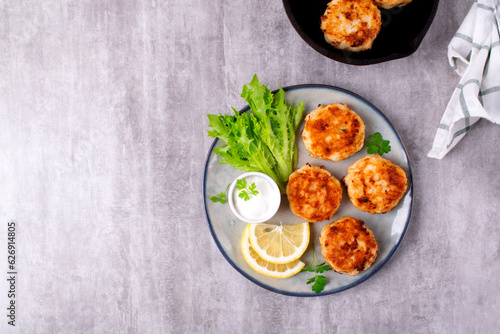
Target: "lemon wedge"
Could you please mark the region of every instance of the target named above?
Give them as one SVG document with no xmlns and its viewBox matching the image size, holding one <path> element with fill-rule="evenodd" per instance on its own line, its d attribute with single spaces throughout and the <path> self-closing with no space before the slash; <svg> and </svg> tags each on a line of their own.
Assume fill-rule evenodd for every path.
<svg viewBox="0 0 500 334">
<path fill-rule="evenodd" d="M 307 249 L 310 239 L 310 233 L 309 222 L 294 225 L 272 224 L 252 224 L 249 227 L 249 236 L 250 244 L 257 254 L 266 261 L 277 264 L 284 264 L 299 259 Z"/>
<path fill-rule="evenodd" d="M 248 265 L 257 272 L 263 275 L 274 278 L 282 279 L 290 277 L 301 271 L 305 264 L 299 260 L 295 260 L 284 264 L 277 264 L 266 261 L 259 256 L 252 247 L 249 240 L 250 231 L 250 227 L 255 224 L 248 224 L 245 229 L 241 241 L 241 247 L 243 256 Z"/>
</svg>

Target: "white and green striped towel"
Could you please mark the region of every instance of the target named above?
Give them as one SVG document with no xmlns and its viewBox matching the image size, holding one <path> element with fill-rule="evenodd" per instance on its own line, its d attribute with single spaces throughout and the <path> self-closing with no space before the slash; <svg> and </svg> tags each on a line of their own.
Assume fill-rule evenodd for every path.
<svg viewBox="0 0 500 334">
<path fill-rule="evenodd" d="M 500 125 L 500 77 L 499 14 L 500 0 L 476 0 L 459 29 L 451 41 L 448 48 L 448 56 L 450 64 L 457 73 L 461 76 L 461 80 L 454 91 L 437 130 L 432 149 L 428 152 L 428 157 L 442 159 L 465 135 L 474 123 L 483 118 Z"/>
</svg>

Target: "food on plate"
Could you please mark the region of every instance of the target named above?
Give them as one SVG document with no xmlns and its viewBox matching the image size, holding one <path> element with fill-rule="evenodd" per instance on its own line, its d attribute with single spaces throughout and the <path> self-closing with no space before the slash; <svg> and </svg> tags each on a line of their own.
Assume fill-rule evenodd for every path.
<svg viewBox="0 0 500 334">
<path fill-rule="evenodd" d="M 231 214 L 228 206 L 237 202 L 237 212 L 257 215 L 262 206 L 254 201 L 265 199 L 268 192 L 256 179 L 245 177 L 233 170 L 227 164 L 244 168 L 259 168 L 274 172 L 275 179 L 279 180 L 278 164 L 285 159 L 277 159 L 278 146 L 283 151 L 290 138 L 276 138 L 274 146 L 269 138 L 287 135 L 300 124 L 304 110 L 304 102 L 296 107 L 286 106 L 284 96 L 278 91 L 274 94 L 259 83 L 255 77 L 242 93 L 250 106 L 240 113 L 235 110 L 234 115 L 209 115 L 209 134 L 216 138 L 205 165 L 204 200 L 207 219 L 216 242 L 224 256 L 246 276 L 260 285 L 275 291 L 296 295 L 326 294 L 338 292 L 363 280 L 366 270 L 378 269 L 397 247 L 401 238 L 387 238 L 386 233 L 403 235 L 408 222 L 407 211 L 411 209 L 411 197 L 404 198 L 404 207 L 391 214 L 376 216 L 384 224 L 369 221 L 368 217 L 359 217 L 367 222 L 366 226 L 361 221 L 348 217 L 331 224 L 340 217 L 355 216 L 349 201 L 341 204 L 344 190 L 340 177 L 347 174 L 347 166 L 366 153 L 386 154 L 409 173 L 409 165 L 405 163 L 404 148 L 394 135 L 389 136 L 394 147 L 378 133 L 391 128 L 383 116 L 361 99 L 330 89 L 308 87 L 286 89 L 286 98 L 291 104 L 307 98 L 310 113 L 301 129 L 300 137 L 304 139 L 304 146 L 291 148 L 293 165 L 300 153 L 299 170 L 293 170 L 282 184 L 282 189 L 288 198 L 277 215 L 266 224 L 244 221 Z M 278 113 L 286 109 L 291 113 L 295 107 L 293 125 L 288 131 L 275 132 L 278 120 L 285 122 Z M 340 148 L 336 158 L 323 152 L 333 150 L 325 144 L 330 140 Z M 303 226 L 289 225 L 300 229 L 293 232 L 285 225 L 280 225 L 280 221 L 292 223 L 305 222 Z M 317 232 L 311 243 L 310 224 L 319 221 L 316 225 Z M 335 241 L 344 246 L 333 256 L 332 249 Z M 342 279 L 337 272 L 352 275 L 358 274 L 358 278 Z M 283 282 L 264 277 L 283 278 L 290 277 L 300 272 L 298 276 Z M 342 114 L 329 122 L 326 112 Z M 326 260 L 315 262 L 315 256 L 321 258 L 318 250 L 320 246 Z M 339 262 L 343 253 L 357 252 L 346 258 L 347 262 Z M 326 163 L 311 157 L 306 165 L 308 154 L 319 159 L 328 159 Z M 330 125 L 334 126 L 333 139 L 329 138 Z M 411 187 L 411 175 L 408 174 L 407 187 Z M 384 259 L 377 258 L 378 246 Z M 322 135 L 325 143 L 315 143 Z M 349 163 L 331 163 L 343 159 Z M 323 151 L 314 149 L 314 145 L 322 147 Z M 237 186 L 230 192 L 233 180 Z M 314 132 L 313 122 L 320 131 Z M 281 168 L 281 174 L 286 175 L 285 168 Z M 228 203 L 226 207 L 214 203 Z M 373 232 L 366 228 L 376 226 Z M 335 267 L 336 273 L 328 272 Z M 367 169 L 376 170 L 376 165 Z M 334 104 L 341 101 L 348 104 Z M 342 210 L 340 205 L 348 205 Z M 218 165 L 221 161 L 227 165 Z M 342 244 L 340 240 L 348 240 Z"/>
<path fill-rule="evenodd" d="M 368 155 L 354 162 L 348 169 L 348 173 L 343 180 L 347 188 L 348 195 L 353 205 L 360 210 L 374 214 L 379 213 L 387 213 L 395 207 L 403 196 L 407 189 L 407 177 L 404 170 L 389 160 L 376 154 L 374 155 Z"/>
<path fill-rule="evenodd" d="M 366 227 L 363 221 L 350 217 L 343 217 L 327 225 L 322 229 L 320 237 L 321 248 L 321 252 L 328 265 L 336 272 L 353 276 L 369 268 L 376 259 L 378 251 L 378 246 L 373 233 L 370 229 Z"/>
<path fill-rule="evenodd" d="M 339 180 L 332 175 L 326 169 L 308 163 L 291 174 L 286 188 L 286 192 L 291 211 L 296 215 L 310 222 L 317 222 L 326 220 L 332 217 L 338 209 L 340 205 L 343 191 Z"/>
<path fill-rule="evenodd" d="M 246 100 L 252 112 L 239 112 L 233 108 L 234 115 L 208 115 L 210 129 L 207 134 L 210 136 L 222 140 L 226 145 L 213 149 L 215 153 L 221 157 L 220 163 L 226 163 L 237 169 L 249 172 L 261 172 L 271 177 L 278 185 L 282 194 L 285 192 L 285 185 L 297 162 L 296 129 L 301 121 L 304 110 L 304 102 L 294 106 L 289 105 L 284 99 L 285 91 L 281 88 L 274 94 L 260 82 L 255 74 L 250 83 L 244 86 L 241 96 Z"/>
<path fill-rule="evenodd" d="M 364 123 L 358 114 L 350 108 L 347 104 L 335 103 L 336 104 L 320 105 L 305 117 L 305 126 L 302 135 L 304 144 L 311 157 L 334 161 L 344 160 L 359 151 L 364 146 L 365 132 L 365 127 Z"/>
<path fill-rule="evenodd" d="M 292 224 L 288 225 L 282 224 L 251 224 L 249 227 L 249 238 L 251 246 L 261 258 L 271 263 L 284 264 L 299 259 L 307 249 L 310 239 L 310 230 L 308 221 L 300 224 Z"/>
<path fill-rule="evenodd" d="M 413 1 L 411 0 L 374 0 L 374 2 L 378 7 L 386 9 L 390 9 L 394 7 L 400 7 L 405 6 Z"/>
<path fill-rule="evenodd" d="M 255 251 L 250 244 L 249 235 L 250 235 L 249 230 L 253 224 L 248 224 L 245 229 L 241 239 L 241 248 L 243 257 L 245 261 L 252 269 L 261 274 L 269 277 L 281 279 L 287 278 L 299 273 L 305 264 L 297 259 L 284 264 L 277 264 L 269 262 L 261 258 Z"/>
<path fill-rule="evenodd" d="M 356 52 L 367 50 L 371 48 L 374 41 L 381 29 L 382 22 L 381 19 L 381 14 L 379 9 L 372 0 L 332 0 L 328 5 L 327 9 L 321 17 L 321 30 L 323 31 L 325 40 L 336 48 Z"/>
</svg>

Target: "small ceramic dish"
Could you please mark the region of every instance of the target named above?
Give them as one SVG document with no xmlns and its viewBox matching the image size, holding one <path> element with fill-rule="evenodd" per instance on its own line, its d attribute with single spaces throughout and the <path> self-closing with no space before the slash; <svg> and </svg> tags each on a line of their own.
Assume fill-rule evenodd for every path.
<svg viewBox="0 0 500 334">
<path fill-rule="evenodd" d="M 259 172 L 249 172 L 239 176 L 232 182 L 228 191 L 228 202 L 231 210 L 235 216 L 243 222 L 256 224 L 265 222 L 271 219 L 277 212 L 280 207 L 281 201 L 281 196 L 280 191 L 275 181 L 267 175 Z M 250 194 L 246 199 L 240 197 L 241 190 L 237 189 L 239 180 L 243 180 L 248 181 L 249 188 L 253 183 L 257 185 L 255 190 L 259 193 L 255 195 Z"/>
<path fill-rule="evenodd" d="M 329 0 L 308 1 L 300 0 L 283 0 L 285 11 L 292 25 L 305 42 L 318 52 L 329 58 L 343 63 L 355 65 L 365 65 L 374 64 L 406 57 L 412 54 L 418 49 L 432 22 L 436 13 L 439 0 L 414 0 L 406 6 L 389 10 L 381 9 L 382 27 L 370 50 L 359 52 L 352 52 L 336 49 L 325 41 L 323 33 L 320 28 L 320 18 L 326 10 Z"/>
</svg>

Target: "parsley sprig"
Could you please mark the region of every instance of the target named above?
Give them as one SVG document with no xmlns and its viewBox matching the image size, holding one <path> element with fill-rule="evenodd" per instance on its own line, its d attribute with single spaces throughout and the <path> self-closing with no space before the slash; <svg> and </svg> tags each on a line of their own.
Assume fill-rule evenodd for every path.
<svg viewBox="0 0 500 334">
<path fill-rule="evenodd" d="M 249 200 L 251 195 L 255 196 L 259 194 L 259 193 L 256 189 L 255 183 L 253 183 L 249 186 L 247 186 L 247 180 L 245 178 L 237 179 L 236 182 L 235 188 L 240 191 L 237 195 L 245 201 Z M 210 200 L 215 203 L 219 202 L 224 205 L 227 201 L 227 192 L 230 185 L 229 183 L 225 190 L 217 195 L 211 196 Z"/>
<path fill-rule="evenodd" d="M 230 185 L 228 185 L 225 190 L 218 195 L 211 196 L 210 199 L 212 202 L 217 203 L 215 202 L 220 202 L 221 204 L 225 204 L 227 201 L 227 194 L 226 196 L 229 186 Z"/>
<path fill-rule="evenodd" d="M 391 150 L 390 141 L 388 140 L 384 140 L 379 132 L 377 132 L 370 136 L 369 137 L 370 141 L 367 144 L 367 153 L 370 154 L 378 154 L 381 156 L 385 153 L 389 153 Z"/>
<path fill-rule="evenodd" d="M 259 194 L 260 193 L 256 190 L 256 186 L 254 182 L 249 186 L 247 186 L 247 180 L 244 178 L 238 180 L 237 179 L 235 188 L 241 191 L 237 195 L 245 201 L 249 200 L 251 195 L 255 196 Z"/>
<path fill-rule="evenodd" d="M 314 251 L 314 243 L 312 246 L 313 255 L 313 259 L 310 266 L 307 266 L 302 269 L 301 272 L 313 272 L 317 274 L 313 277 L 308 279 L 307 284 L 315 283 L 312 286 L 312 291 L 318 294 L 323 291 L 327 281 L 325 275 L 319 275 L 325 272 L 333 269 L 324 262 L 319 264 L 316 263 Z M 315 267 L 315 269 L 312 268 Z"/>
</svg>

